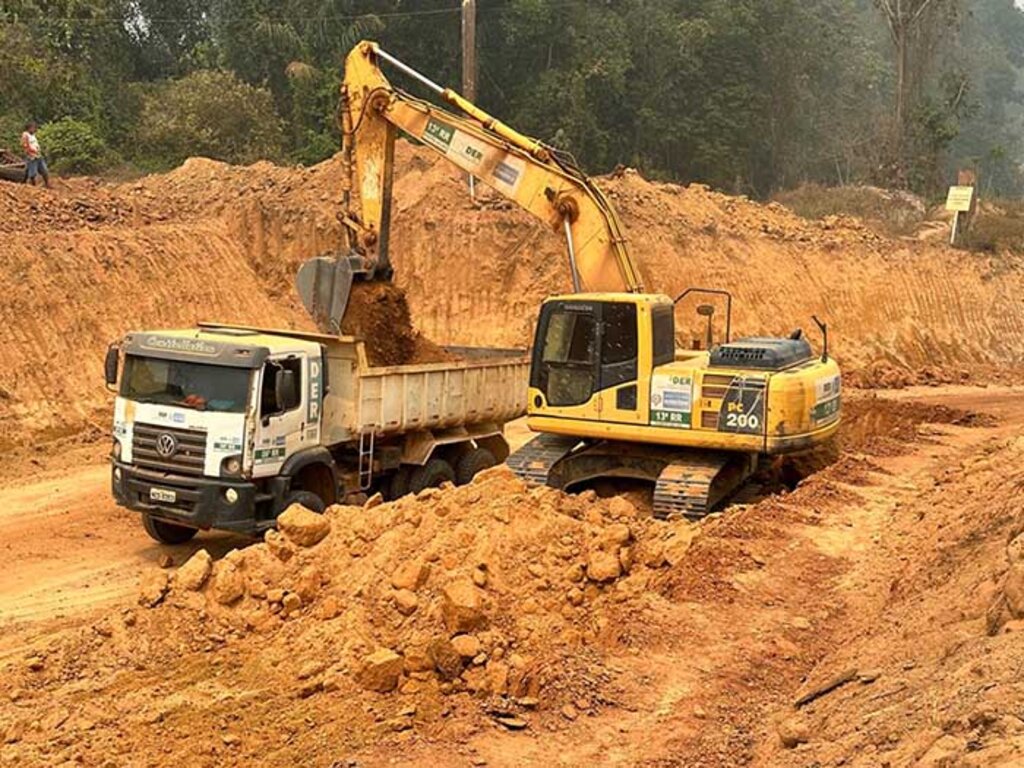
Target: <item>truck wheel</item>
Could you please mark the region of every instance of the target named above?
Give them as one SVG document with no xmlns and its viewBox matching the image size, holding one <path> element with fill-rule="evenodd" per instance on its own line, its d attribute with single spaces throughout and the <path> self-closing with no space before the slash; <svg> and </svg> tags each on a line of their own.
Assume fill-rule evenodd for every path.
<svg viewBox="0 0 1024 768">
<path fill-rule="evenodd" d="M 387 500 L 392 501 L 396 500 L 409 493 L 410 485 L 411 471 L 410 467 L 402 466 L 391 476 L 386 485 L 386 494 Z"/>
<path fill-rule="evenodd" d="M 484 448 L 476 448 L 463 456 L 457 463 L 455 475 L 457 485 L 465 485 L 471 482 L 474 476 L 484 470 L 495 466 L 497 462 L 495 456 L 488 450 Z"/>
<path fill-rule="evenodd" d="M 412 473 L 409 484 L 409 492 L 414 494 L 430 487 L 438 487 L 445 481 L 454 482 L 455 474 L 450 464 L 446 460 L 434 458 L 430 460 L 424 465 L 416 468 Z"/>
<path fill-rule="evenodd" d="M 181 544 L 189 541 L 196 535 L 197 529 L 166 522 L 152 517 L 147 513 L 142 513 L 142 525 L 151 538 L 161 543 L 171 545 Z"/>
<path fill-rule="evenodd" d="M 298 504 L 315 513 L 322 514 L 325 510 L 326 506 L 323 500 L 316 494 L 309 491 L 300 490 L 291 492 L 285 498 L 282 512 L 293 504 Z"/>
</svg>

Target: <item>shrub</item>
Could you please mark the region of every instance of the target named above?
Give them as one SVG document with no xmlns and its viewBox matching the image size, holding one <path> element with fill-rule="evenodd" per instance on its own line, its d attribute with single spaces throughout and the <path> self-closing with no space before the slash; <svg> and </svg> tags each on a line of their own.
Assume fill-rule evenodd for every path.
<svg viewBox="0 0 1024 768">
<path fill-rule="evenodd" d="M 773 196 L 773 200 L 784 205 L 800 216 L 810 219 L 819 219 L 828 215 L 847 215 L 856 217 L 889 236 L 899 236 L 913 234 L 925 218 L 927 209 L 924 202 L 910 193 L 897 190 L 888 190 L 867 186 L 855 186 L 827 187 L 809 182 L 794 189 L 778 192 Z"/>
<path fill-rule="evenodd" d="M 199 70 L 180 79 L 162 82 L 144 96 L 135 154 L 158 166 L 177 165 L 189 157 L 199 155 L 234 163 L 250 163 L 260 159 L 275 159 L 281 155 L 283 132 L 270 92 L 240 81 L 233 73 L 211 70 Z"/>
<path fill-rule="evenodd" d="M 111 161 L 112 153 L 96 130 L 90 124 L 67 117 L 60 120 L 43 125 L 37 133 L 44 155 L 54 171 L 66 173 L 93 173 L 100 170 Z"/>
</svg>

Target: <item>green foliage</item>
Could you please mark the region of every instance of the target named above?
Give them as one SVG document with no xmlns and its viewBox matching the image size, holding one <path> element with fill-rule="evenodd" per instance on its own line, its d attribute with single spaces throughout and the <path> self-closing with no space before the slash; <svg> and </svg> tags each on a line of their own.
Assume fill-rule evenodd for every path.
<svg viewBox="0 0 1024 768">
<path fill-rule="evenodd" d="M 884 178 L 933 195 L 965 164 L 979 169 L 983 192 L 1024 194 L 1024 13 L 1010 0 L 936 0 L 883 6 L 871 0 L 480 0 L 478 15 L 479 104 L 515 127 L 572 153 L 593 173 L 628 163 L 651 177 L 708 183 L 727 190 L 764 196 L 806 182 L 840 186 Z M 456 87 L 461 83 L 459 3 L 454 0 L 7 0 L 0 5 L 0 139 L 31 117 L 44 124 L 68 118 L 86 124 L 104 144 L 145 168 L 165 167 L 195 153 L 243 162 L 265 155 L 310 164 L 330 155 L 339 145 L 335 113 L 344 57 L 354 43 L 368 36 L 439 83 Z M 899 57 L 884 7 L 927 11 L 907 26 L 904 89 L 898 88 Z M 905 100 L 898 152 L 894 154 L 894 96 L 899 91 Z M 394 84 L 426 97 L 421 87 L 389 69 Z"/>
<path fill-rule="evenodd" d="M 37 135 L 48 162 L 56 172 L 69 173 L 94 173 L 101 170 L 115 159 L 109 148 L 93 127 L 87 123 L 71 118 L 64 118 L 58 121 L 46 124 L 40 127 Z"/>
<path fill-rule="evenodd" d="M 230 72 L 199 70 L 179 79 L 160 83 L 144 97 L 134 148 L 134 156 L 139 161 L 159 168 L 178 164 L 188 157 L 198 155 L 234 163 L 250 163 L 262 158 L 278 159 L 282 152 L 284 135 L 280 119 L 276 115 L 272 97 L 266 90 L 246 84 Z"/>
</svg>

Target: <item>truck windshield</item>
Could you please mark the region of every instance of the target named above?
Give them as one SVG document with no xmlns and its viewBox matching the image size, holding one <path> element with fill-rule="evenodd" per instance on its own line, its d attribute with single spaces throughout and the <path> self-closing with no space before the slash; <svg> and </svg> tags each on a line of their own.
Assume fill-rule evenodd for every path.
<svg viewBox="0 0 1024 768">
<path fill-rule="evenodd" d="M 247 369 L 127 355 L 120 390 L 121 396 L 138 402 L 153 403 L 219 412 L 244 412 L 248 400 L 251 371 Z"/>
</svg>

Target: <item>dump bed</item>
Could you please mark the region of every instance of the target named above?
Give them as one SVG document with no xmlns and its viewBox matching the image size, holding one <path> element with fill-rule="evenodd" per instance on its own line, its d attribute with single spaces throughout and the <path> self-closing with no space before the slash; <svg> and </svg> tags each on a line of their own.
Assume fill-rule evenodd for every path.
<svg viewBox="0 0 1024 768">
<path fill-rule="evenodd" d="M 447 348 L 454 360 L 447 362 L 381 367 L 370 367 L 362 342 L 350 337 L 337 337 L 326 343 L 328 366 L 326 382 L 329 390 L 324 400 L 323 441 L 329 445 L 357 439 L 361 432 L 372 432 L 379 436 L 428 430 L 439 431 L 486 423 L 498 425 L 525 415 L 530 360 L 524 350 L 477 348 Z"/>
</svg>

